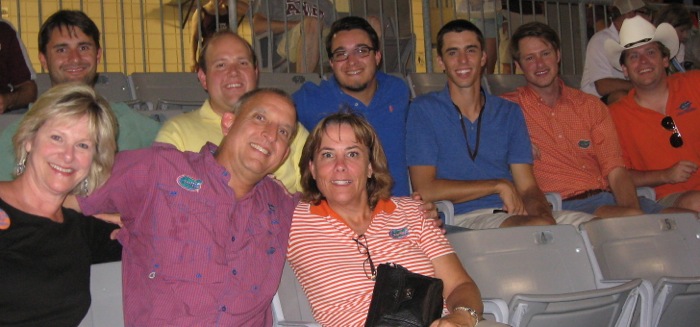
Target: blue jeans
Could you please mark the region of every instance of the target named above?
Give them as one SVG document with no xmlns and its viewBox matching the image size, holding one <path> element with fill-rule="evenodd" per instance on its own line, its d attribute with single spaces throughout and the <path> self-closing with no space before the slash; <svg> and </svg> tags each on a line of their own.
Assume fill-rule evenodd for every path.
<svg viewBox="0 0 700 327">
<path fill-rule="evenodd" d="M 613 194 L 609 192 L 602 192 L 585 199 L 575 200 L 565 200 L 562 204 L 562 209 L 565 210 L 580 211 L 592 214 L 600 207 L 606 205 L 617 205 Z M 642 211 L 647 214 L 653 214 L 660 213 L 664 206 L 661 205 L 652 200 L 643 197 L 639 197 L 640 206 Z"/>
</svg>

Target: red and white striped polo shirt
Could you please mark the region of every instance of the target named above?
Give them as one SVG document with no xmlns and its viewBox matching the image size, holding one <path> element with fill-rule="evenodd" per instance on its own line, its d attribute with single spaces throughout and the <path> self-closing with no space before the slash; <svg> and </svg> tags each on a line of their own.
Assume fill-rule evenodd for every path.
<svg viewBox="0 0 700 327">
<path fill-rule="evenodd" d="M 316 320 L 325 326 L 364 326 L 374 285 L 374 281 L 368 279 L 365 269 L 370 273 L 369 263 L 364 264 L 368 256 L 358 251 L 358 244 L 352 239 L 358 237 L 330 207 L 327 202 L 323 201 L 317 206 L 313 206 L 308 203 L 300 203 L 295 210 L 289 240 L 288 259 L 308 297 Z M 431 260 L 444 255 L 455 252 L 440 230 L 434 226 L 432 222 L 424 219 L 420 209 L 420 202 L 407 198 L 394 197 L 389 200 L 380 200 L 373 213 L 373 220 L 364 234 L 374 265 L 389 262 L 397 263 L 415 273 L 431 276 L 435 276 Z"/>
</svg>

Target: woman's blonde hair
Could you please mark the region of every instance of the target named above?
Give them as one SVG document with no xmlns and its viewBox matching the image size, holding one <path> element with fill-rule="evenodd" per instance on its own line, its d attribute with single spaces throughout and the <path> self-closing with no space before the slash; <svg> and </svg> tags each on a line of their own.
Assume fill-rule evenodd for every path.
<svg viewBox="0 0 700 327">
<path fill-rule="evenodd" d="M 370 208 L 374 208 L 379 200 L 391 197 L 391 189 L 393 181 L 389 172 L 387 161 L 383 148 L 373 127 L 361 116 L 348 110 L 344 110 L 327 117 L 320 121 L 310 134 L 304 146 L 299 165 L 301 173 L 301 185 L 303 190 L 302 199 L 306 201 L 317 204 L 326 197 L 321 193 L 310 171 L 309 163 L 313 160 L 321 145 L 323 136 L 330 125 L 347 125 L 351 127 L 355 135 L 357 142 L 368 147 L 369 151 L 369 161 L 373 171 L 372 177 L 368 179 L 366 187 L 369 199 Z"/>
<path fill-rule="evenodd" d="M 87 177 L 87 188 L 82 187 L 82 182 L 72 190 L 73 194 L 83 195 L 102 185 L 108 178 L 111 172 L 117 147 L 116 140 L 118 129 L 117 121 L 108 102 L 96 93 L 92 87 L 81 83 L 64 83 L 50 89 L 40 96 L 21 121 L 18 129 L 13 138 L 15 157 L 17 164 L 24 163 L 28 155 L 24 145 L 33 139 L 40 128 L 49 120 L 76 121 L 87 116 L 89 131 L 95 143 L 93 158 Z"/>
</svg>

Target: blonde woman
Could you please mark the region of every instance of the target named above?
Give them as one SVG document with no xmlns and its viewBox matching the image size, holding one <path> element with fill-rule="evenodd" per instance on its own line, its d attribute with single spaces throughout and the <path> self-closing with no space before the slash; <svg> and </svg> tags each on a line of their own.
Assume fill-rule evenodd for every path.
<svg viewBox="0 0 700 327">
<path fill-rule="evenodd" d="M 117 226 L 86 216 L 61 206 L 67 196 L 73 194 L 87 194 L 105 182 L 111 169 L 116 149 L 116 120 L 107 102 L 90 87 L 82 84 L 69 83 L 57 86 L 44 93 L 24 117 L 13 139 L 17 163 L 14 181 L 0 182 L 0 326 L 77 326 L 83 318 L 90 305 L 89 283 L 91 263 L 120 260 L 121 246 L 110 238 L 110 234 Z"/>
</svg>

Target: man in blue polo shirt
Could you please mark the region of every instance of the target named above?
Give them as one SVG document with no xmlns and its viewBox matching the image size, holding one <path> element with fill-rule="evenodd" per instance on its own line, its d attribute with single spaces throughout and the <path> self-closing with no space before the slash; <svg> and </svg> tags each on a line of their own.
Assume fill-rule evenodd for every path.
<svg viewBox="0 0 700 327">
<path fill-rule="evenodd" d="M 307 129 L 312 130 L 319 121 L 328 115 L 344 109 L 351 109 L 362 114 L 375 129 L 385 150 L 391 175 L 394 181 L 392 192 L 393 196 L 404 196 L 410 193 L 405 152 L 405 124 L 410 96 L 408 86 L 400 79 L 377 70 L 382 58 L 377 34 L 368 22 L 362 18 L 350 16 L 336 21 L 332 24 L 326 46 L 334 76 L 318 85 L 309 82 L 304 84 L 300 90 L 293 94 L 299 120 Z"/>
<path fill-rule="evenodd" d="M 592 215 L 575 212 L 553 212 L 536 182 L 532 168 L 533 159 L 531 145 L 523 113 L 518 105 L 483 92 L 480 83 L 482 71 L 487 59 L 482 32 L 473 24 L 465 20 L 454 20 L 442 27 L 438 34 L 438 59 L 448 78 L 446 89 L 419 97 L 411 104 L 407 124 L 407 158 L 411 179 L 415 190 L 423 195 L 425 201 L 449 200 L 455 203 L 455 224 L 469 228 L 480 229 L 527 225 L 546 225 L 558 223 L 569 223 L 576 224 L 592 219 Z"/>
</svg>

